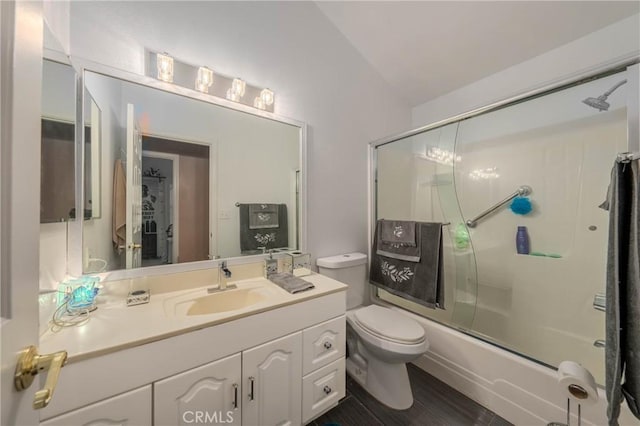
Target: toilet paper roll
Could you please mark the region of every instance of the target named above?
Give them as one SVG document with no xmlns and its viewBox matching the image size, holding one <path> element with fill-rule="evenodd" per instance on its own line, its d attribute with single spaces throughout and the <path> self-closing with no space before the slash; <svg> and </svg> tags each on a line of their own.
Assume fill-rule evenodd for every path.
<svg viewBox="0 0 640 426">
<path fill-rule="evenodd" d="M 572 361 L 563 361 L 558 368 L 558 382 L 563 392 L 569 398 L 581 404 L 591 405 L 596 403 L 598 399 L 597 385 L 593 376 L 588 370 L 577 363 Z"/>
</svg>

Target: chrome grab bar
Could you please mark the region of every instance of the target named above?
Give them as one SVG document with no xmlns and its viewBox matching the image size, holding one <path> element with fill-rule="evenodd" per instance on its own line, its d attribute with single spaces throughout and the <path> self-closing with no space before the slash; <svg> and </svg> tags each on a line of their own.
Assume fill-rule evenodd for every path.
<svg viewBox="0 0 640 426">
<path fill-rule="evenodd" d="M 478 215 L 473 219 L 466 221 L 466 225 L 470 228 L 476 227 L 478 221 L 489 215 L 497 210 L 518 196 L 524 196 L 529 195 L 532 191 L 532 187 L 525 185 L 518 188 L 514 193 L 510 195 L 506 198 Z"/>
</svg>

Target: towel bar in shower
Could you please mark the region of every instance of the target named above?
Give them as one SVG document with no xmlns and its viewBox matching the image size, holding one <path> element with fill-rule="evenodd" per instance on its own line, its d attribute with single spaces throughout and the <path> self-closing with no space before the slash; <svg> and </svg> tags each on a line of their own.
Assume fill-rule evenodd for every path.
<svg viewBox="0 0 640 426">
<path fill-rule="evenodd" d="M 478 221 L 489 215 L 497 210 L 518 196 L 524 196 L 529 195 L 532 191 L 532 187 L 525 185 L 518 188 L 514 193 L 510 195 L 506 198 L 478 215 L 473 219 L 467 220 L 466 225 L 470 228 L 474 228 L 477 224 Z"/>
</svg>

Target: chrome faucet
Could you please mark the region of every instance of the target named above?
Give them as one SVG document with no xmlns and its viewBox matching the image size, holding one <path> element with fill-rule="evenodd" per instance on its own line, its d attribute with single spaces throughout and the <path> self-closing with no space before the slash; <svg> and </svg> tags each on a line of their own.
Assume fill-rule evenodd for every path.
<svg viewBox="0 0 640 426">
<path fill-rule="evenodd" d="M 218 280 L 219 284 L 217 288 L 211 288 L 207 289 L 207 293 L 213 293 L 238 288 L 235 284 L 228 285 L 227 280 L 232 276 L 232 272 L 228 269 L 226 261 L 222 261 L 219 267 L 219 271 Z"/>
<path fill-rule="evenodd" d="M 227 267 L 226 261 L 222 261 L 220 265 L 220 269 L 224 274 L 225 278 L 230 278 L 232 274 L 230 270 Z"/>
</svg>

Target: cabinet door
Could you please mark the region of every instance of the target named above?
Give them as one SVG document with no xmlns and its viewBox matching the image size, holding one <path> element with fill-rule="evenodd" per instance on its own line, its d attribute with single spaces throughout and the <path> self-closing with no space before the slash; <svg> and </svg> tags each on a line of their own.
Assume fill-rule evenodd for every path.
<svg viewBox="0 0 640 426">
<path fill-rule="evenodd" d="M 252 426 L 293 425 L 297 426 L 301 424 L 302 346 L 302 333 L 298 332 L 251 349 L 243 352 L 242 366 L 243 370 L 243 424 Z"/>
<path fill-rule="evenodd" d="M 134 425 L 138 426 L 151 425 L 151 384 L 141 388 L 116 396 L 47 420 L 41 423 L 41 426 L 116 426 Z"/>
<path fill-rule="evenodd" d="M 241 354 L 236 354 L 231 356 L 182 373 L 154 383 L 154 425 L 160 425 L 222 424 L 229 425 L 241 425 L 241 419 Z"/>
</svg>

